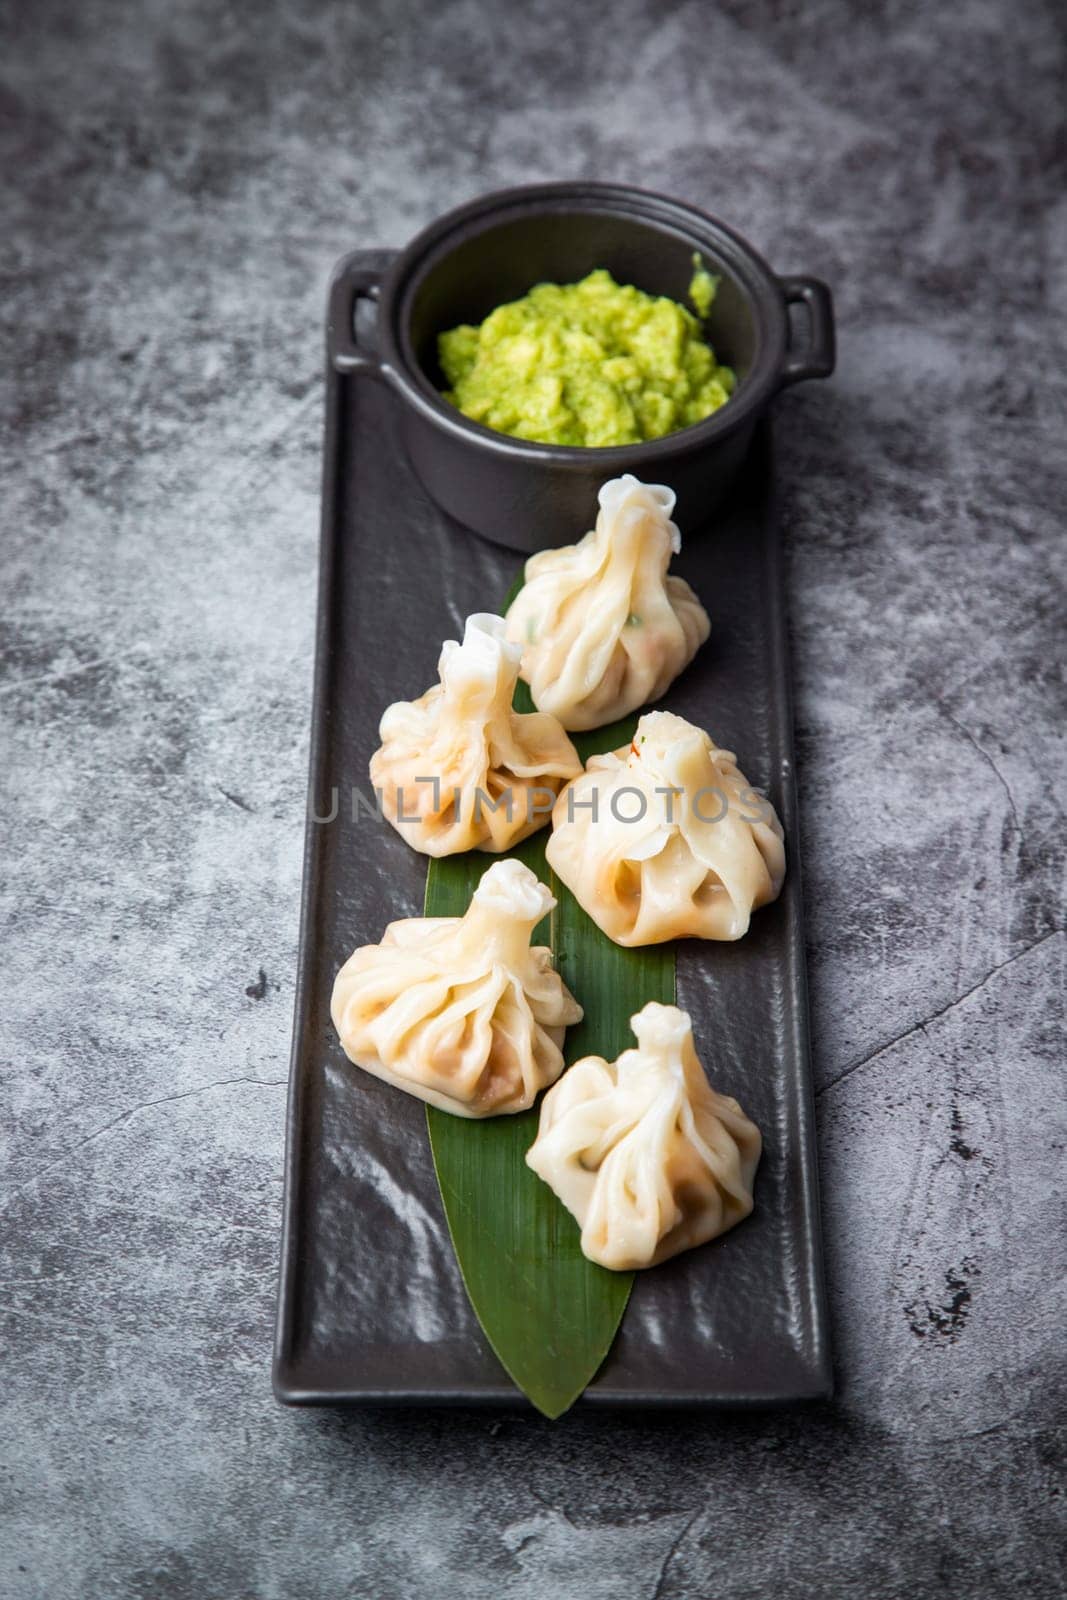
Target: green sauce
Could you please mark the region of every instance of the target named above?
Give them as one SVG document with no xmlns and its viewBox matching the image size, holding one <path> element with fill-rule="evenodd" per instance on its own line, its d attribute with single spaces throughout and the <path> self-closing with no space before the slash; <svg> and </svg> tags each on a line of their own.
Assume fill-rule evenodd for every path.
<svg viewBox="0 0 1067 1600">
<path fill-rule="evenodd" d="M 731 369 L 718 364 L 694 314 L 677 302 L 616 283 L 605 269 L 597 269 L 576 285 L 538 284 L 524 298 L 498 307 L 479 326 L 461 325 L 438 336 L 439 361 L 448 385 L 444 397 L 471 419 L 512 437 L 554 444 L 603 447 L 653 440 L 705 419 L 726 403 L 736 383 Z M 697 261 L 689 296 L 704 316 L 714 294 L 716 281 Z"/>
<path fill-rule="evenodd" d="M 689 286 L 688 295 L 702 321 L 706 319 L 715 296 L 719 279 L 704 268 L 702 258 L 698 252 L 693 252 L 692 259 L 694 273 Z"/>
</svg>

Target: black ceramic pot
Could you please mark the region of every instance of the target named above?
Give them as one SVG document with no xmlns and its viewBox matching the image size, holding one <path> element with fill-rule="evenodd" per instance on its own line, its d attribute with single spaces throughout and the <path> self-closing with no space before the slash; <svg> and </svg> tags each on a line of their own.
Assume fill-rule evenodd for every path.
<svg viewBox="0 0 1067 1600">
<path fill-rule="evenodd" d="M 680 527 L 689 534 L 707 517 L 742 461 L 757 419 L 780 389 L 799 380 L 829 376 L 835 361 L 830 290 L 816 278 L 779 278 L 741 237 L 722 223 L 676 200 L 630 187 L 576 182 L 522 187 L 485 196 L 443 216 L 418 235 L 381 277 L 335 278 L 330 312 L 332 357 L 340 370 L 387 381 L 400 400 L 405 444 L 416 472 L 432 499 L 458 520 L 497 543 L 527 552 L 574 541 L 595 521 L 597 491 L 605 480 L 625 472 L 675 489 Z M 597 267 L 607 268 L 617 281 L 685 303 L 696 251 L 721 280 L 708 321 L 708 336 L 718 358 L 733 368 L 739 382 L 728 403 L 707 420 L 652 442 L 608 448 L 566 447 L 520 441 L 470 421 L 443 399 L 436 350 L 437 334 L 460 323 L 480 323 L 496 306 L 522 296 L 538 281 L 575 282 Z M 361 343 L 356 335 L 356 303 L 361 295 L 378 302 L 377 337 Z M 798 302 L 808 308 L 807 346 L 792 348 L 787 307 Z"/>
</svg>

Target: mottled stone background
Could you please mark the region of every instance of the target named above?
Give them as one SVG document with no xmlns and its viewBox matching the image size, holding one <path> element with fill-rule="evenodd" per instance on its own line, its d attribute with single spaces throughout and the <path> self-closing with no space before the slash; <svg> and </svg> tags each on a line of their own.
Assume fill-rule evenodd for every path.
<svg viewBox="0 0 1067 1600">
<path fill-rule="evenodd" d="M 1063 819 L 1053 790 L 1064 775 L 1062 477 L 1066 353 L 1051 308 L 1065 299 L 1061 7 L 980 0 L 949 6 L 773 0 L 664 4 L 253 4 L 8 0 L 0 58 L 2 522 L 4 1341 L 0 1593 L 18 1600 L 516 1597 L 520 1599 L 1061 1594 L 1062 1243 L 1053 1191 L 1062 1143 Z M 315 590 L 324 284 L 334 258 L 353 246 L 400 243 L 439 210 L 500 183 L 581 174 L 660 186 L 733 219 L 780 269 L 821 273 L 837 294 L 841 355 L 836 380 L 792 392 L 779 407 L 785 531 L 789 544 L 822 1176 L 839 1395 L 825 1410 L 748 1419 L 291 1413 L 268 1390 L 299 889 Z"/>
</svg>

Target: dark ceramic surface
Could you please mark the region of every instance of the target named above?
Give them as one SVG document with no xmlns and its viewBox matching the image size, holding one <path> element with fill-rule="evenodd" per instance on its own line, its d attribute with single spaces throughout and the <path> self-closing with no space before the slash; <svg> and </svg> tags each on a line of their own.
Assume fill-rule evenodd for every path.
<svg viewBox="0 0 1067 1600">
<path fill-rule="evenodd" d="M 466 1300 L 438 1195 L 421 1104 L 348 1065 L 329 1021 L 333 977 L 353 947 L 377 939 L 399 908 L 420 900 L 427 862 L 375 815 L 353 820 L 353 794 L 372 798 L 367 770 L 381 712 L 392 699 L 417 695 L 432 682 L 440 640 L 454 631 L 453 613 L 499 608 L 522 564 L 512 552 L 490 546 L 445 517 L 419 493 L 404 465 L 397 400 L 362 374 L 340 376 L 328 365 L 322 567 L 305 884 L 289 1114 L 285 1232 L 275 1386 L 288 1401 L 516 1402 L 517 1394 L 488 1347 Z M 746 1405 L 825 1397 L 831 1386 L 817 1203 L 790 695 L 769 430 L 755 441 L 735 492 L 708 536 L 686 548 L 676 566 L 704 598 L 713 620 L 712 638 L 664 701 L 736 751 L 749 781 L 766 788 L 785 825 L 790 864 L 783 895 L 736 945 L 686 941 L 678 947 L 678 1002 L 691 1012 L 703 1059 L 715 1086 L 739 1099 L 765 1135 L 755 1215 L 720 1241 L 638 1276 L 615 1347 L 580 1405 Z M 342 271 L 365 283 L 382 259 L 355 257 Z M 556 527 L 556 543 L 573 542 L 594 519 L 594 502 L 581 523 Z"/>
<path fill-rule="evenodd" d="M 330 312 L 334 360 L 340 370 L 378 378 L 392 387 L 400 402 L 400 427 L 410 461 L 428 492 L 448 514 L 497 542 L 528 552 L 551 545 L 553 525 L 581 524 L 602 482 L 625 471 L 675 488 L 680 519 L 695 533 L 724 495 L 747 452 L 755 423 L 778 391 L 791 384 L 832 373 L 835 355 L 832 303 L 827 285 L 810 278 L 779 279 L 736 230 L 678 200 L 636 188 L 585 182 L 529 185 L 483 196 L 433 222 L 380 275 L 363 262 L 334 278 Z M 621 282 L 686 304 L 696 256 L 719 280 L 706 328 L 716 354 L 735 371 L 738 385 L 726 405 L 702 423 L 647 443 L 593 450 L 518 441 L 470 421 L 442 399 L 436 344 L 439 333 L 460 323 L 480 323 L 496 306 L 523 296 L 538 282 L 572 283 L 600 266 Z M 378 307 L 369 348 L 354 326 L 356 302 L 362 295 Z M 789 306 L 804 307 L 806 332 L 790 328 Z"/>
</svg>

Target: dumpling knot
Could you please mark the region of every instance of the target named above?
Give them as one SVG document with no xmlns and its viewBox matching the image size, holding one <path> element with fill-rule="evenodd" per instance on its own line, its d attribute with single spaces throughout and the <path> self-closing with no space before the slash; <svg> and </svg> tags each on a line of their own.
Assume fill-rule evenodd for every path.
<svg viewBox="0 0 1067 1600">
<path fill-rule="evenodd" d="M 514 918 L 533 925 L 556 906 L 556 899 L 546 885 L 541 882 L 533 871 L 515 858 L 509 858 L 495 863 L 486 871 L 474 892 L 473 901 L 486 910 L 503 917 Z"/>
<path fill-rule="evenodd" d="M 692 1023 L 689 1014 L 678 1007 L 657 1002 L 650 1002 L 631 1019 L 631 1027 L 637 1039 L 639 1050 L 666 1057 L 679 1055 L 687 1040 L 692 1039 Z"/>
</svg>

